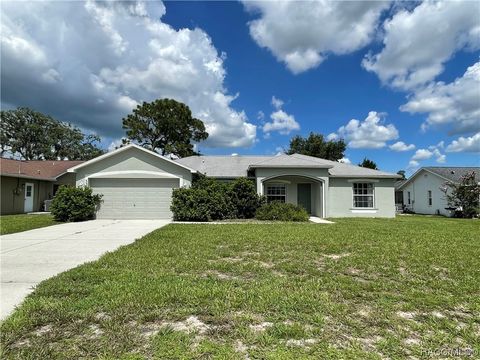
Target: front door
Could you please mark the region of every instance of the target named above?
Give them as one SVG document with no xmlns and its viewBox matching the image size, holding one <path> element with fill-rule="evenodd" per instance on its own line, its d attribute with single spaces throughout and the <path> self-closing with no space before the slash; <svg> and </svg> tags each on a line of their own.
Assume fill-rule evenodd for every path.
<svg viewBox="0 0 480 360">
<path fill-rule="evenodd" d="M 33 210 L 34 187 L 34 183 L 25 183 L 25 193 L 24 208 L 24 212 L 32 212 Z"/>
<path fill-rule="evenodd" d="M 311 184 L 309 183 L 301 183 L 297 185 L 297 203 L 298 205 L 303 207 L 310 215 L 311 213 Z"/>
</svg>

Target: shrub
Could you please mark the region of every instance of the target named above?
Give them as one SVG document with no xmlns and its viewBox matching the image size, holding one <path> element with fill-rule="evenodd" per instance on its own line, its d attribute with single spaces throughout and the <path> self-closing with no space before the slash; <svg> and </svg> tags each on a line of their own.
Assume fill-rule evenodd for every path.
<svg viewBox="0 0 480 360">
<path fill-rule="evenodd" d="M 237 218 L 250 218 L 254 217 L 256 209 L 264 202 L 263 197 L 259 197 L 256 193 L 254 184 L 249 180 L 245 178 L 238 179 L 233 182 L 224 182 L 202 176 L 197 176 L 194 180 L 191 188 L 187 189 L 175 189 L 173 193 L 171 209 L 175 221 L 207 221 Z"/>
<path fill-rule="evenodd" d="M 101 201 L 101 195 L 92 194 L 92 189 L 88 187 L 80 187 L 64 186 L 66 185 L 60 187 L 52 201 L 50 209 L 52 214 L 57 221 L 64 221 L 62 222 L 70 221 L 72 222 L 89 220 L 94 218 L 96 209 Z"/>
<path fill-rule="evenodd" d="M 305 209 L 301 207 L 297 206 L 293 204 L 277 202 L 272 202 L 264 205 L 257 209 L 256 213 L 256 217 L 258 220 L 281 221 L 292 221 L 299 222 L 308 221 L 309 216 Z"/>
<path fill-rule="evenodd" d="M 179 221 L 207 221 L 211 218 L 209 210 L 208 198 L 208 192 L 205 190 L 193 188 L 180 188 L 180 189 L 173 189 L 171 210 L 173 213 L 174 220 Z"/>
<path fill-rule="evenodd" d="M 246 178 L 237 178 L 231 185 L 230 196 L 233 208 L 234 206 L 236 218 L 242 218 L 246 219 L 255 217 L 256 209 L 265 203 L 265 198 L 258 195 L 256 191 L 255 184 L 250 180 Z"/>
</svg>

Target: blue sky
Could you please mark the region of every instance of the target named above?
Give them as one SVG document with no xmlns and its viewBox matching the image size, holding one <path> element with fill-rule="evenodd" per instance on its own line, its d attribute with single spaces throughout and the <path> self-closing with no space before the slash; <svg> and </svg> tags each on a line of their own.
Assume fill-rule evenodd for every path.
<svg viewBox="0 0 480 360">
<path fill-rule="evenodd" d="M 352 6 L 347 3 L 283 3 L 281 7 L 271 2 L 174 2 L 120 3 L 77 2 L 68 4 L 48 3 L 40 8 L 34 3 L 25 3 L 25 12 L 15 3 L 1 4 L 4 15 L 2 49 L 2 107 L 29 106 L 102 135 L 105 148 L 122 137 L 121 118 L 137 103 L 167 96 L 186 102 L 211 131 L 211 139 L 198 147 L 205 154 L 276 154 L 295 134 L 306 135 L 311 131 L 335 138 L 345 138 L 349 145 L 345 154 L 348 162 L 359 163 L 365 156 L 375 161 L 382 170 L 393 171 L 406 168 L 410 173 L 420 166 L 478 166 L 480 146 L 480 79 L 478 3 L 407 3 L 362 3 Z M 49 12 L 51 29 L 41 19 L 42 11 Z M 273 97 L 281 101 L 273 104 Z"/>
</svg>

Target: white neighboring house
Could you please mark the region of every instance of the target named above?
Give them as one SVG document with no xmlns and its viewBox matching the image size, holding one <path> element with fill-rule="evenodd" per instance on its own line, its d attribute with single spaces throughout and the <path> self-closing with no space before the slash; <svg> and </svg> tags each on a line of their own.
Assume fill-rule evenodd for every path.
<svg viewBox="0 0 480 360">
<path fill-rule="evenodd" d="M 436 214 L 448 216 L 452 215 L 451 211 L 446 209 L 448 206 L 443 189 L 445 189 L 447 182 L 459 183 L 462 177 L 468 173 L 474 171 L 476 175 L 476 181 L 480 183 L 480 167 L 423 167 L 413 174 L 409 179 L 399 183 L 396 187 L 396 193 L 402 192 L 403 196 L 403 205 L 410 210 L 419 214 Z"/>
</svg>

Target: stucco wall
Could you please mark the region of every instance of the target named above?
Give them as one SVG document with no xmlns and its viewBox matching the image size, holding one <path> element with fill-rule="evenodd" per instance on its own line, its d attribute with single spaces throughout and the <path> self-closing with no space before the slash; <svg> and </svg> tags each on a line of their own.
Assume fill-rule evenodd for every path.
<svg viewBox="0 0 480 360">
<path fill-rule="evenodd" d="M 1 182 L 1 214 L 16 214 L 24 212 L 25 186 L 25 183 L 32 183 L 34 187 L 33 206 L 33 211 L 42 211 L 44 200 L 51 199 L 53 192 L 53 183 L 48 181 L 34 180 L 2 176 L 0 180 Z M 20 188 L 20 192 L 18 195 L 14 193 L 14 189 Z"/>
<path fill-rule="evenodd" d="M 445 183 L 447 181 L 431 173 L 424 170 L 421 170 L 412 181 L 403 187 L 404 204 L 415 212 L 421 214 L 435 214 L 439 213 L 446 216 L 450 216 L 450 212 L 444 209 L 448 206 L 444 193 L 440 189 Z M 432 205 L 428 205 L 428 190 L 432 191 Z M 408 191 L 411 195 L 411 205 L 408 204 Z"/>
<path fill-rule="evenodd" d="M 289 181 L 287 185 L 287 197 L 286 201 L 293 204 L 297 204 L 297 187 L 298 183 L 311 183 L 312 187 L 311 196 L 312 214 L 323 218 L 323 207 L 328 205 L 322 205 L 323 200 L 322 195 L 323 190 L 322 189 L 323 183 L 327 188 L 329 179 L 327 169 L 317 169 L 313 168 L 309 169 L 301 168 L 257 168 L 256 173 L 257 191 L 260 195 L 265 193 L 264 185 L 268 183 L 275 183 L 277 178 L 285 179 Z M 319 182 L 321 182 L 322 186 L 319 186 Z M 270 177 L 274 177 L 273 179 L 269 180 Z M 304 178 L 298 178 L 298 176 L 302 177 Z"/>
<path fill-rule="evenodd" d="M 342 178 L 330 178 L 328 192 L 328 205 L 326 213 L 327 217 L 395 217 L 394 188 L 394 179 L 373 179 L 369 180 L 374 184 L 374 209 L 353 209 L 353 184 L 356 179 Z M 360 181 L 367 181 L 367 179 L 357 179 Z"/>
<path fill-rule="evenodd" d="M 190 186 L 192 178 L 191 172 L 175 164 L 135 148 L 129 149 L 77 170 L 76 177 L 76 182 L 77 186 L 86 185 L 86 178 L 91 175 L 97 173 L 101 173 L 115 171 L 130 171 L 134 170 L 147 171 L 152 171 L 167 174 L 165 175 L 172 174 L 178 176 L 183 179 L 183 186 Z"/>
</svg>

